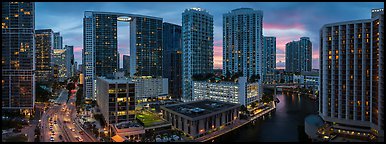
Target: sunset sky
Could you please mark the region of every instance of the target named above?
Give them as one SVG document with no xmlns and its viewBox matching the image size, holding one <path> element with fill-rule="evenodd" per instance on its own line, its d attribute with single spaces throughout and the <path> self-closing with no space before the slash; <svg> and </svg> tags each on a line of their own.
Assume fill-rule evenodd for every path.
<svg viewBox="0 0 386 144">
<path fill-rule="evenodd" d="M 176 24 L 181 25 L 182 12 L 187 8 L 198 7 L 206 9 L 210 14 L 214 16 L 214 68 L 222 68 L 222 28 L 223 24 L 222 15 L 234 9 L 241 8 L 252 8 L 258 10 L 263 10 L 263 36 L 275 36 L 277 39 L 277 62 L 283 62 L 277 64 L 278 68 L 283 68 L 285 60 L 285 44 L 293 40 L 297 40 L 301 37 L 310 37 L 313 49 L 313 68 L 319 68 L 319 30 L 324 24 L 336 22 L 371 18 L 371 8 L 384 8 L 384 2 L 370 2 L 366 3 L 362 2 L 328 3 L 330 2 L 314 3 L 308 3 L 302 2 L 298 3 L 264 2 L 200 2 L 127 2 L 123 3 L 101 2 L 37 2 L 35 7 L 36 13 L 36 18 L 35 25 L 36 29 L 52 29 L 56 32 L 60 32 L 63 37 L 63 45 L 73 45 L 75 58 L 78 64 L 83 63 L 81 58 L 83 45 L 83 21 L 84 11 L 98 11 L 128 13 L 153 16 L 163 18 L 163 21 Z M 129 39 L 128 24 L 119 22 L 118 25 L 118 50 L 121 56 L 129 54 L 129 44 L 127 40 Z"/>
</svg>

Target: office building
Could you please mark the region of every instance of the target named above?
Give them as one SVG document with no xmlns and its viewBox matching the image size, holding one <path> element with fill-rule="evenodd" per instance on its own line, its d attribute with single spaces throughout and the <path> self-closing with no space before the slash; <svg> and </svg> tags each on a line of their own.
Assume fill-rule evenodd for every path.
<svg viewBox="0 0 386 144">
<path fill-rule="evenodd" d="M 53 65 L 55 70 L 56 68 L 57 70 L 57 72 L 56 73 L 54 69 L 54 73 L 54 78 L 58 78 L 56 79 L 60 82 L 64 82 L 67 77 L 66 72 L 67 74 L 66 59 L 66 49 L 53 49 L 53 54 L 52 56 L 53 60 Z"/>
<path fill-rule="evenodd" d="M 120 79 L 101 77 L 97 77 L 97 95 L 96 97 L 99 108 L 107 124 L 114 124 L 127 121 L 131 121 L 135 119 L 135 83 L 128 79 Z"/>
<path fill-rule="evenodd" d="M 375 136 L 380 141 L 384 141 L 384 46 L 384 14 L 383 9 L 372 9 L 372 19 L 366 19 L 332 23 L 324 25 L 320 31 L 320 81 L 319 114 L 323 120 L 330 124 L 334 131 L 342 134 L 343 130 L 356 136 L 370 137 Z"/>
<path fill-rule="evenodd" d="M 63 39 L 61 35 L 60 36 L 60 32 L 55 32 L 54 35 L 54 49 L 63 49 Z"/>
<path fill-rule="evenodd" d="M 223 14 L 223 75 L 233 75 L 240 72 L 245 77 L 249 78 L 253 75 L 257 75 L 262 76 L 262 60 L 263 38 L 262 34 L 263 12 L 260 10 L 255 10 L 251 8 L 240 8 L 231 11 L 227 13 Z"/>
<path fill-rule="evenodd" d="M 130 71 L 130 56 L 126 55 L 123 55 L 123 69 L 126 75 L 129 75 Z"/>
<path fill-rule="evenodd" d="M 54 42 L 53 40 L 54 36 L 53 35 L 53 31 L 50 29 L 42 29 L 40 30 L 36 30 L 35 33 L 36 55 L 35 53 L 36 59 L 36 69 L 35 74 L 37 83 L 38 82 L 43 82 L 45 83 L 53 79 L 53 67 L 52 60 L 53 46 Z"/>
<path fill-rule="evenodd" d="M 262 61 L 262 79 L 264 83 L 270 83 L 274 82 L 275 78 L 276 60 L 276 37 L 272 37 L 264 36 L 263 39 Z"/>
<path fill-rule="evenodd" d="M 164 22 L 163 25 L 163 76 L 164 78 L 168 78 L 169 82 L 169 94 L 173 99 L 177 99 L 179 100 L 181 99 L 182 91 L 182 45 L 181 26 L 169 23 Z"/>
<path fill-rule="evenodd" d="M 136 92 L 136 100 L 137 104 L 139 104 L 143 105 L 149 103 L 154 103 L 159 101 L 160 100 L 168 99 L 168 79 L 166 78 L 153 78 L 150 76 L 143 76 L 141 77 L 137 77 L 133 79 L 131 79 L 135 82 Z"/>
<path fill-rule="evenodd" d="M 84 14 L 84 34 L 83 65 L 83 71 L 85 78 L 84 94 L 87 98 L 91 98 L 95 99 L 95 84 L 96 76 L 107 76 L 118 71 L 118 56 L 119 58 L 117 47 L 117 21 L 130 22 L 130 77 L 139 76 L 145 76 L 162 77 L 162 18 L 132 14 L 106 12 L 86 11 Z"/>
<path fill-rule="evenodd" d="M 64 49 L 66 49 L 66 70 L 67 68 L 66 76 L 69 78 L 73 76 L 74 76 L 74 53 L 73 48 L 74 50 L 73 46 L 71 46 L 65 45 Z"/>
<path fill-rule="evenodd" d="M 303 71 L 311 71 L 312 69 L 312 44 L 309 38 L 307 37 L 301 37 L 299 41 L 293 41 L 286 44 L 286 54 L 285 58 L 286 58 L 285 70 L 288 72 L 299 73 Z"/>
<path fill-rule="evenodd" d="M 240 104 L 246 106 L 251 103 L 256 101 L 261 98 L 262 94 L 262 90 L 261 85 L 257 82 L 252 82 L 254 83 L 247 82 L 247 78 L 245 77 L 239 77 L 237 82 L 231 81 L 220 81 L 220 82 L 216 80 L 214 81 L 193 81 L 193 100 L 213 99 L 214 100 L 233 103 Z"/>
<path fill-rule="evenodd" d="M 190 9 L 186 9 L 182 14 L 182 76 L 182 89 L 183 93 L 182 100 L 186 102 L 192 100 L 192 86 L 191 84 L 193 75 L 202 74 L 213 73 L 213 16 L 209 14 L 209 12 L 203 9 L 199 8 L 192 8 Z"/>
<path fill-rule="evenodd" d="M 35 100 L 35 64 L 36 60 L 35 53 L 35 2 L 2 2 L 2 78 L 2 110 L 10 109 L 21 110 L 29 109 L 29 110 L 33 109 Z"/>
<path fill-rule="evenodd" d="M 165 106 L 161 106 L 161 109 L 163 118 L 172 123 L 172 126 L 186 134 L 192 138 L 197 138 L 220 129 L 220 127 L 226 126 L 232 124 L 239 119 L 239 104 L 228 103 L 219 101 L 209 100 L 203 100 L 199 101 L 193 101 L 185 103 L 175 104 Z"/>
</svg>

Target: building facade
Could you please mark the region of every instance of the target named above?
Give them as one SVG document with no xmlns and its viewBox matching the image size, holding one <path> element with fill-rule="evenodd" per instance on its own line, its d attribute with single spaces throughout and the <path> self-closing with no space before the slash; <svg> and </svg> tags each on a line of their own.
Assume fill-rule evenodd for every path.
<svg viewBox="0 0 386 144">
<path fill-rule="evenodd" d="M 360 20 L 333 23 L 324 25 L 320 31 L 320 85 L 319 108 L 319 115 L 326 121 L 331 124 L 334 130 L 347 130 L 353 133 L 358 133 L 365 136 L 373 135 L 382 141 L 384 140 L 384 73 L 384 16 L 383 9 L 373 9 L 372 18 Z"/>
<path fill-rule="evenodd" d="M 295 72 L 299 73 L 305 71 L 311 71 L 312 69 L 312 44 L 309 38 L 310 37 L 301 37 L 299 41 L 293 41 L 286 44 L 286 59 L 285 70 L 288 72 Z"/>
<path fill-rule="evenodd" d="M 213 16 L 209 14 L 209 12 L 203 9 L 199 8 L 193 8 L 187 9 L 182 13 L 182 94 L 182 101 L 192 101 L 192 76 L 198 74 L 202 74 L 213 73 Z"/>
<path fill-rule="evenodd" d="M 66 53 L 66 49 L 53 49 L 53 56 L 52 54 L 53 60 L 53 65 L 55 68 L 56 66 L 58 71 L 57 73 L 54 72 L 54 73 L 54 77 L 58 79 L 59 82 L 64 82 L 67 77 L 66 57 L 67 51 Z"/>
<path fill-rule="evenodd" d="M 63 39 L 61 35 L 60 36 L 60 32 L 55 32 L 54 35 L 54 49 L 63 49 Z"/>
<path fill-rule="evenodd" d="M 223 14 L 223 75 L 227 75 L 229 71 L 230 75 L 240 72 L 244 75 L 243 76 L 248 78 L 253 75 L 257 75 L 261 76 L 262 68 L 262 60 L 263 38 L 262 34 L 263 12 L 260 10 L 256 10 L 249 8 L 239 8 L 225 14 Z"/>
<path fill-rule="evenodd" d="M 96 76 L 105 76 L 112 75 L 113 73 L 118 71 L 118 61 L 119 57 L 117 47 L 117 21 L 130 22 L 130 67 L 130 77 L 144 75 L 158 77 L 162 77 L 162 18 L 131 14 L 107 12 L 86 11 L 84 14 L 84 34 L 83 67 L 83 72 L 85 75 L 85 85 L 84 90 L 86 98 L 95 98 Z"/>
<path fill-rule="evenodd" d="M 123 69 L 126 75 L 127 73 L 127 76 L 130 72 L 130 56 L 126 55 L 123 55 Z"/>
<path fill-rule="evenodd" d="M 2 53 L 2 110 L 9 109 L 33 109 L 35 100 L 35 64 L 36 60 L 35 53 L 35 2 L 2 2 Z"/>
<path fill-rule="evenodd" d="M 180 130 L 184 133 L 188 135 L 192 138 L 197 138 L 205 135 L 209 133 L 220 129 L 220 127 L 226 126 L 232 124 L 239 119 L 239 110 L 240 106 L 239 104 L 229 103 L 219 101 L 209 100 L 203 100 L 199 101 L 193 101 L 185 103 L 168 105 L 166 106 L 161 106 L 162 115 L 164 119 L 172 123 L 173 127 Z"/>
<path fill-rule="evenodd" d="M 126 79 L 117 79 L 113 78 L 97 77 L 97 103 L 100 109 L 103 116 L 108 124 L 114 124 L 127 121 L 131 121 L 135 119 L 135 83 L 130 80 Z"/>
<path fill-rule="evenodd" d="M 50 81 L 53 77 L 53 68 L 52 57 L 54 42 L 54 38 L 53 31 L 50 29 L 42 29 L 40 30 L 36 30 L 35 36 L 36 52 L 36 72 L 35 70 L 36 76 L 36 81 L 39 82 L 46 82 Z"/>
<path fill-rule="evenodd" d="M 245 106 L 260 99 L 262 95 L 262 90 L 261 85 L 257 82 L 252 83 L 248 83 L 246 77 L 239 77 L 237 82 L 229 81 L 225 82 L 218 82 L 212 81 L 214 82 L 206 81 L 193 81 L 193 100 L 213 99 L 214 100 L 233 103 L 240 104 Z"/>
<path fill-rule="evenodd" d="M 276 60 L 276 37 L 270 37 L 264 36 L 263 38 L 262 63 L 262 81 L 265 83 L 272 83 L 275 79 Z"/>
<path fill-rule="evenodd" d="M 182 37 L 181 33 L 182 31 L 181 26 L 169 23 L 164 22 L 163 25 L 163 67 L 164 71 L 163 72 L 163 76 L 164 78 L 168 78 L 169 82 L 169 95 L 174 99 L 181 99 L 182 91 Z"/>
<path fill-rule="evenodd" d="M 133 79 L 132 79 L 135 84 L 136 90 L 136 100 L 137 104 L 141 104 L 141 105 L 149 103 L 156 102 L 160 99 L 168 97 L 168 79 L 166 78 L 153 78 L 150 76 L 144 76 L 140 77 L 137 77 Z"/>
<path fill-rule="evenodd" d="M 74 76 L 75 72 L 74 69 L 75 71 L 74 64 L 75 60 L 74 59 L 74 48 L 73 46 L 65 45 L 64 49 L 66 49 L 66 65 L 67 71 L 66 76 L 69 78 L 73 76 Z"/>
</svg>

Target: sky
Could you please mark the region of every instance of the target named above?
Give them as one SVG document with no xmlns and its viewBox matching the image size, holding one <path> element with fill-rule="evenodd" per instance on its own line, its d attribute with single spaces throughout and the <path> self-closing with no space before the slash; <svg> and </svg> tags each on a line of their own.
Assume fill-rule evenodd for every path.
<svg viewBox="0 0 386 144">
<path fill-rule="evenodd" d="M 384 8 L 384 2 L 292 2 L 37 2 L 35 6 L 36 13 L 35 24 L 36 29 L 51 29 L 56 32 L 60 32 L 63 37 L 63 45 L 74 45 L 74 56 L 79 65 L 82 63 L 83 34 L 83 23 L 84 11 L 98 11 L 126 13 L 153 16 L 163 18 L 163 21 L 176 24 L 181 25 L 182 13 L 185 9 L 196 7 L 206 9 L 214 18 L 214 68 L 222 68 L 222 41 L 223 14 L 238 8 L 251 8 L 263 11 L 263 36 L 275 36 L 277 42 L 276 55 L 277 68 L 284 68 L 285 64 L 285 44 L 292 41 L 298 40 L 302 37 L 310 37 L 312 44 L 313 51 L 312 58 L 312 68 L 319 69 L 319 30 L 325 24 L 337 22 L 371 18 L 371 8 Z M 122 55 L 129 55 L 129 32 L 128 23 L 124 23 L 118 22 L 118 50 L 121 57 L 120 61 L 122 61 Z"/>
</svg>

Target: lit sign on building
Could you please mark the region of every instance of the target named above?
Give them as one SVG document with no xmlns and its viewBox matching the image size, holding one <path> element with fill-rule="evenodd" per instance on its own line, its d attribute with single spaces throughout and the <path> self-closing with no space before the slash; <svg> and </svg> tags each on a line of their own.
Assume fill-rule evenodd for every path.
<svg viewBox="0 0 386 144">
<path fill-rule="evenodd" d="M 131 21 L 132 18 L 130 17 L 118 17 L 117 20 L 120 21 L 125 21 L 126 22 Z"/>
</svg>

